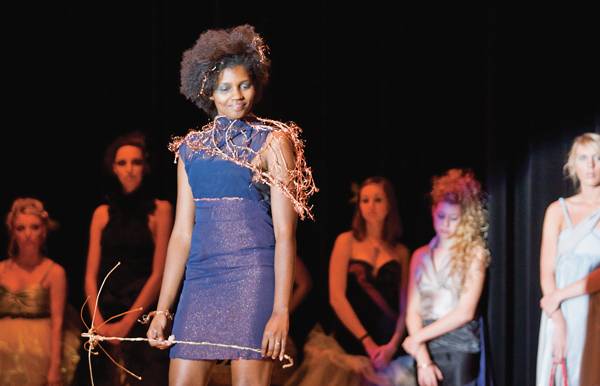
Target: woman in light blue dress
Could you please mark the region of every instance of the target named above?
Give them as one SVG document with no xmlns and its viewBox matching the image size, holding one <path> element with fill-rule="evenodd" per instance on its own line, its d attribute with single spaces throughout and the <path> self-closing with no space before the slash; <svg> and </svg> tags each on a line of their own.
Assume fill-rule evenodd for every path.
<svg viewBox="0 0 600 386">
<path fill-rule="evenodd" d="M 541 282 L 543 297 L 540 304 L 543 310 L 541 320 L 537 364 L 537 385 L 549 385 L 553 364 L 565 360 L 569 386 L 586 385 L 582 380 L 583 374 L 595 371 L 600 367 L 586 368 L 582 366 L 584 349 L 588 327 L 589 294 L 597 292 L 600 288 L 600 135 L 593 133 L 586 133 L 576 138 L 571 149 L 565 170 L 579 189 L 577 194 L 566 199 L 561 198 L 549 206 L 545 215 L 541 252 Z M 555 375 L 555 384 L 562 384 L 563 374 L 559 365 Z M 600 353 L 590 353 L 597 358 Z"/>
</svg>

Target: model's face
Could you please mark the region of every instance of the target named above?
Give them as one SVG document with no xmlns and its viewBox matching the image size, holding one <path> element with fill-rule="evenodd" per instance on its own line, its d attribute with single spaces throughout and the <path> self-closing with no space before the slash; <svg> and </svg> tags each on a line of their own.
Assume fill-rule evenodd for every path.
<svg viewBox="0 0 600 386">
<path fill-rule="evenodd" d="M 461 209 L 460 205 L 450 203 L 443 201 L 434 206 L 432 209 L 433 226 L 437 236 L 441 239 L 449 239 L 456 233 L 461 217 Z"/>
<path fill-rule="evenodd" d="M 241 119 L 252 111 L 256 91 L 251 78 L 245 67 L 241 65 L 232 67 L 223 69 L 219 74 L 216 87 L 210 99 L 214 101 L 218 114 L 232 119 Z"/>
<path fill-rule="evenodd" d="M 17 215 L 14 221 L 13 236 L 19 248 L 19 251 L 23 251 L 30 250 L 39 251 L 44 242 L 46 234 L 46 231 L 41 219 L 37 215 L 29 214 L 17 214 Z"/>
<path fill-rule="evenodd" d="M 144 169 L 144 163 L 142 151 L 138 146 L 126 145 L 119 148 L 116 153 L 113 165 L 113 171 L 121 184 L 125 193 L 129 193 L 137 189 L 140 185 L 142 181 Z"/>
<path fill-rule="evenodd" d="M 595 187 L 600 185 L 600 153 L 596 147 L 591 144 L 587 144 L 578 146 L 575 155 L 575 171 L 578 179 L 582 187 L 587 186 Z"/>
<path fill-rule="evenodd" d="M 361 214 L 366 222 L 371 222 L 380 223 L 384 221 L 388 213 L 389 208 L 389 204 L 382 185 L 377 183 L 373 183 L 364 186 L 361 190 L 359 195 L 360 199 L 359 206 Z"/>
</svg>

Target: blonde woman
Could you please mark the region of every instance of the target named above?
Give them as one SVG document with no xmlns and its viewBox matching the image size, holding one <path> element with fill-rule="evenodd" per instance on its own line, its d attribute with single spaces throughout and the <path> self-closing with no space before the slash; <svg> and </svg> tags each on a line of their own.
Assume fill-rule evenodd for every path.
<svg viewBox="0 0 600 386">
<path fill-rule="evenodd" d="M 20 198 L 15 200 L 6 218 L 6 223 L 10 238 L 8 252 L 9 258 L 0 262 L 0 384 L 4 386 L 61 386 L 69 384 L 79 358 L 77 351 L 79 344 L 78 334 L 70 330 L 68 334 L 64 334 L 64 313 L 66 301 L 66 276 L 64 268 L 45 255 L 45 244 L 48 231 L 56 228 L 56 223 L 50 218 L 41 201 L 31 198 Z"/>
<path fill-rule="evenodd" d="M 543 312 L 541 320 L 537 364 L 537 385 L 548 384 L 553 363 L 560 363 L 564 360 L 566 364 L 568 384 L 572 386 L 598 384 L 582 380 L 582 372 L 589 374 L 599 368 L 596 364 L 583 369 L 582 360 L 586 340 L 591 344 L 599 337 L 591 338 L 587 333 L 589 327 L 599 328 L 597 320 L 595 324 L 588 324 L 589 295 L 600 290 L 600 216 L 600 135 L 593 133 L 587 133 L 575 138 L 564 169 L 578 190 L 576 194 L 565 199 L 561 198 L 549 205 L 546 211 L 543 228 L 540 264 L 540 275 L 543 297 L 540 302 Z M 600 355 L 597 344 L 588 349 L 589 356 L 597 359 Z M 562 379 L 563 375 L 559 369 L 555 374 L 557 382 Z"/>
<path fill-rule="evenodd" d="M 417 377 L 420 386 L 442 385 L 476 385 L 480 360 L 479 322 L 477 318 L 477 310 L 484 283 L 485 273 L 490 257 L 484 238 L 487 227 L 486 212 L 484 208 L 480 184 L 470 172 L 452 168 L 442 176 L 434 179 L 431 193 L 433 225 L 436 234 L 430 243 L 416 250 L 412 257 L 408 295 L 407 318 L 406 322 L 410 336 L 403 341 L 403 348 L 416 359 Z"/>
</svg>

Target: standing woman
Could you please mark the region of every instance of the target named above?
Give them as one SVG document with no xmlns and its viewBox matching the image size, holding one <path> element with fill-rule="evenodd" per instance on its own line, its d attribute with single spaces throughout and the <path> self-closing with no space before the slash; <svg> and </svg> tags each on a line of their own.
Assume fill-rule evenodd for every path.
<svg viewBox="0 0 600 386">
<path fill-rule="evenodd" d="M 79 358 L 77 352 L 79 341 L 77 331 L 65 333 L 64 322 L 67 284 L 65 270 L 58 264 L 46 256 L 45 245 L 48 231 L 56 228 L 57 224 L 50 218 L 41 201 L 31 198 L 19 198 L 14 201 L 11 209 L 6 218 L 6 223 L 10 238 L 7 259 L 0 262 L 0 384 L 4 386 L 64 386 L 69 385 Z"/>
<path fill-rule="evenodd" d="M 537 363 L 537 385 L 548 385 L 553 363 L 566 362 L 568 381 L 569 386 L 585 386 L 595 384 L 591 381 L 582 381 L 586 377 L 593 377 L 598 380 L 598 359 L 600 355 L 597 342 L 600 338 L 598 334 L 598 320 L 591 324 L 588 323 L 589 294 L 597 292 L 600 288 L 600 135 L 593 133 L 585 133 L 574 140 L 564 169 L 578 189 L 578 193 L 565 199 L 561 198 L 549 205 L 545 213 L 541 250 L 540 269 L 543 297 L 540 303 L 543 310 L 541 321 Z M 589 356 L 586 368 L 582 367 L 584 347 L 587 340 L 591 346 L 585 354 Z M 556 383 L 561 382 L 562 374 L 560 366 L 556 373 Z"/>
<path fill-rule="evenodd" d="M 152 345 L 161 348 L 169 348 L 167 324 L 171 320 L 178 289 L 185 276 L 172 331 L 177 340 L 217 343 L 225 346 L 176 344 L 170 351 L 171 360 L 169 377 L 171 385 L 207 385 L 210 371 L 216 360 L 231 359 L 233 385 L 269 385 L 274 358 L 283 359 L 289 322 L 289 303 L 294 274 L 296 216 L 311 216 L 305 200 L 316 190 L 303 157 L 303 146 L 297 126 L 257 117 L 252 114 L 254 103 L 258 101 L 267 82 L 270 64 L 267 54 L 267 47 L 251 25 L 243 25 L 229 30 L 210 30 L 202 33 L 194 46 L 184 54 L 181 72 L 181 93 L 215 119 L 204 127 L 175 140 L 170 147 L 178 156 L 178 194 L 175 225 L 169 243 L 166 266 L 157 310 L 147 333 Z M 260 353 L 239 347 L 258 348 Z"/>
<path fill-rule="evenodd" d="M 106 336 L 143 336 L 146 328 L 136 323 L 138 317 L 156 304 L 165 261 L 168 239 L 172 225 L 172 206 L 166 201 L 160 200 L 150 193 L 143 181 L 149 170 L 145 139 L 141 133 L 131 133 L 117 138 L 106 150 L 105 167 L 114 178 L 115 187 L 108 197 L 107 203 L 96 208 L 91 223 L 88 256 L 85 280 L 85 291 L 90 300 L 88 306 L 100 333 Z M 166 359 L 145 345 L 121 344 L 117 341 L 110 341 L 111 355 L 126 367 L 142 377 L 144 385 L 162 385 L 167 383 L 167 372 Z M 122 385 L 134 381 L 105 359 L 103 371 L 97 371 L 97 384 Z M 95 300 L 101 283 L 105 276 L 120 260 L 121 265 L 112 275 L 103 290 L 98 303 L 98 309 L 94 315 Z M 141 307 L 144 311 L 137 311 L 103 325 L 104 321 L 114 315 Z"/>
<path fill-rule="evenodd" d="M 434 178 L 431 194 L 433 226 L 436 234 L 430 243 L 416 250 L 412 258 L 408 300 L 407 325 L 410 336 L 405 339 L 403 346 L 416 360 L 418 382 L 420 386 L 441 385 L 463 386 L 476 384 L 479 372 L 480 354 L 480 327 L 478 319 L 478 306 L 484 283 L 485 271 L 490 259 L 490 254 L 486 246 L 485 237 L 488 226 L 480 184 L 470 172 L 458 169 L 451 169 L 442 176 Z"/>
</svg>

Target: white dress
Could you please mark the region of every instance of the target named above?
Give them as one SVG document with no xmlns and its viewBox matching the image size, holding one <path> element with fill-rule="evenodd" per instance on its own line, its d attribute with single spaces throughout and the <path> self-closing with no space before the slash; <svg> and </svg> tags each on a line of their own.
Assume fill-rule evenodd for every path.
<svg viewBox="0 0 600 386">
<path fill-rule="evenodd" d="M 594 212 L 575 226 L 573 226 L 564 199 L 560 197 L 559 201 L 563 210 L 567 226 L 559 235 L 555 271 L 556 288 L 563 288 L 585 277 L 600 266 L 600 231 L 595 228 L 600 219 L 600 209 Z M 581 295 L 561 302 L 561 310 L 565 319 L 567 328 L 567 348 L 566 361 L 569 386 L 580 386 L 581 365 L 587 328 L 589 295 Z M 552 347 L 553 321 L 542 312 L 537 360 L 536 385 L 548 385 L 552 366 Z M 556 384 L 562 384 L 562 375 L 559 367 L 556 372 Z"/>
</svg>

